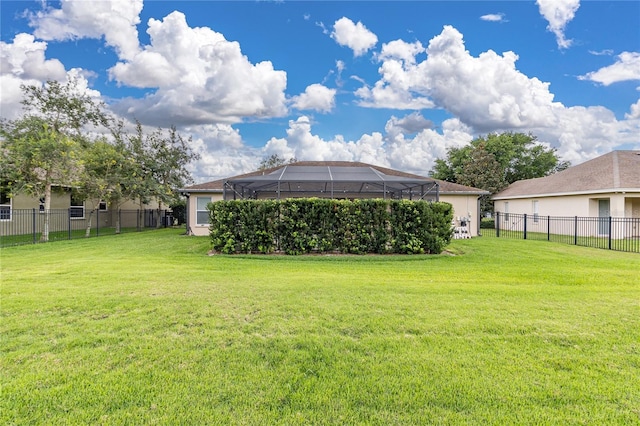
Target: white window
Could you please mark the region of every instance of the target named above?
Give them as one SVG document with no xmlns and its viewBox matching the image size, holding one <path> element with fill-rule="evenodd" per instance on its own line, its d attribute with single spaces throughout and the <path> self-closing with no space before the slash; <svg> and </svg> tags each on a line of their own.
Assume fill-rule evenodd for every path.
<svg viewBox="0 0 640 426">
<path fill-rule="evenodd" d="M 196 208 L 196 225 L 209 225 L 209 212 L 207 208 L 207 204 L 211 202 L 211 197 L 197 197 L 196 200 L 197 205 Z"/>
<path fill-rule="evenodd" d="M 508 221 L 509 219 L 509 202 L 505 202 L 504 205 L 504 221 Z"/>
<path fill-rule="evenodd" d="M 533 200 L 532 203 L 533 215 L 533 219 L 534 223 L 538 223 L 539 219 L 539 207 L 538 200 Z"/>
<path fill-rule="evenodd" d="M 107 211 L 107 203 L 104 201 L 100 201 L 98 205 L 98 210 L 101 211 Z"/>
<path fill-rule="evenodd" d="M 44 213 L 45 211 L 45 197 L 40 197 L 39 200 L 39 213 Z"/>
<path fill-rule="evenodd" d="M 70 211 L 70 217 L 73 219 L 84 219 L 85 213 L 84 201 L 76 195 L 71 194 Z"/>
<path fill-rule="evenodd" d="M 8 193 L 0 189 L 0 220 L 4 220 L 9 221 L 11 220 L 12 206 L 12 200 Z"/>
</svg>

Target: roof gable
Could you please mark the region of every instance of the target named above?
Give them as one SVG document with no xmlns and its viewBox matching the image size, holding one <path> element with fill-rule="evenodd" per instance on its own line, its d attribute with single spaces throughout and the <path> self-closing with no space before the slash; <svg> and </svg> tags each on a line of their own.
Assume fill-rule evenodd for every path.
<svg viewBox="0 0 640 426">
<path fill-rule="evenodd" d="M 499 199 L 532 196 L 557 195 L 571 193 L 582 193 L 614 191 L 624 189 L 635 189 L 640 190 L 640 151 L 630 150 L 626 151 L 614 151 L 546 177 L 518 181 L 513 183 L 492 198 Z"/>
</svg>

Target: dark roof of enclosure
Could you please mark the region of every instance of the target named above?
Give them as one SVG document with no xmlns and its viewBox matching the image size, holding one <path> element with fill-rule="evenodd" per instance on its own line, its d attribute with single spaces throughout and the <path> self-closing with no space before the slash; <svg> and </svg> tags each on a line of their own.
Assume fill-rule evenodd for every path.
<svg viewBox="0 0 640 426">
<path fill-rule="evenodd" d="M 438 184 L 440 194 L 459 195 L 477 195 L 488 194 L 488 192 L 480 189 L 409 173 L 384 167 L 360 162 L 338 161 L 300 161 L 284 166 L 279 166 L 263 170 L 259 170 L 225 179 L 221 179 L 192 185 L 180 191 L 187 193 L 200 193 L 223 192 L 226 183 L 246 179 L 245 183 L 252 180 L 257 184 L 261 181 L 273 179 L 272 175 L 282 171 L 286 167 L 291 172 L 291 167 L 316 167 L 332 170 L 352 169 L 354 173 L 367 169 L 364 173 L 371 177 L 371 183 L 380 181 L 380 175 L 389 183 L 405 180 L 405 182 L 414 182 L 422 184 L 429 182 Z"/>
<path fill-rule="evenodd" d="M 312 194 L 319 196 L 337 196 L 342 193 L 357 194 L 377 194 L 381 197 L 392 196 L 401 198 L 405 197 L 410 198 L 414 197 L 421 198 L 430 193 L 436 196 L 438 185 L 435 180 L 417 176 L 413 177 L 388 175 L 370 166 L 360 166 L 346 165 L 342 166 L 322 165 L 300 165 L 294 164 L 285 165 L 267 174 L 232 178 L 228 179 L 224 182 L 224 191 L 231 191 L 242 198 L 248 197 L 253 198 L 259 193 L 271 193 L 279 197 L 281 193 L 293 194 L 297 193 Z"/>
</svg>

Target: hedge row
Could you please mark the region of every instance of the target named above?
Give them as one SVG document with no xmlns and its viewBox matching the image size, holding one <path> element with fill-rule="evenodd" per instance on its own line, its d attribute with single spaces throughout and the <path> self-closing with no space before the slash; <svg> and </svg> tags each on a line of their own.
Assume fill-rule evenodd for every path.
<svg viewBox="0 0 640 426">
<path fill-rule="evenodd" d="M 336 200 L 311 198 L 311 199 L 217 201 L 208 205 L 210 218 L 210 233 L 213 251 L 229 254 L 238 253 L 262 253 L 283 252 L 287 254 L 301 254 L 314 252 L 367 253 L 401 253 L 405 254 L 424 253 L 441 253 L 451 238 L 452 205 L 445 203 L 435 203 L 420 201 L 394 200 Z"/>
</svg>

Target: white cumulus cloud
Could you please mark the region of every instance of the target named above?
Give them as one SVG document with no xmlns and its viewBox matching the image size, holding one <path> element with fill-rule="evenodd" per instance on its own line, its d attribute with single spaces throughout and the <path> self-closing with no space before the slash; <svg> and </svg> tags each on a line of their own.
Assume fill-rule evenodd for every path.
<svg viewBox="0 0 640 426">
<path fill-rule="evenodd" d="M 565 107 L 561 102 L 555 102 L 549 83 L 525 75 L 516 68 L 517 56 L 513 51 L 500 54 L 489 50 L 474 57 L 465 49 L 462 33 L 450 26 L 445 26 L 442 32 L 431 40 L 427 48 L 427 58 L 421 62 L 400 60 L 391 56 L 386 56 L 379 70 L 380 78 L 372 88 L 365 86 L 356 91 L 362 106 L 403 108 L 418 102 L 448 111 L 464 126 L 468 126 L 468 134 L 478 134 L 507 131 L 530 132 L 538 136 L 539 140 L 556 148 L 565 159 L 577 162 L 605 153 L 619 145 L 637 143 L 637 136 L 640 132 L 640 120 L 636 119 L 633 111 L 622 121 L 617 120 L 613 112 L 601 106 L 579 107 Z M 405 139 L 406 131 L 395 133 L 391 127 L 387 136 L 397 142 L 402 141 L 395 150 L 396 154 L 391 158 L 398 164 L 399 158 L 406 154 L 407 168 L 414 159 L 409 158 L 411 150 L 403 151 L 408 145 Z M 411 140 L 414 145 L 426 135 L 431 135 L 434 141 L 439 133 L 427 128 Z M 427 152 L 416 148 L 416 152 L 421 152 L 429 158 Z"/>
<path fill-rule="evenodd" d="M 162 20 L 149 19 L 147 32 L 150 36 L 150 45 L 146 46 L 129 61 L 120 62 L 110 69 L 110 76 L 120 84 L 144 88 L 158 88 L 143 99 L 126 99 L 113 106 L 116 110 L 125 115 L 135 116 L 142 121 L 158 125 L 165 125 L 169 122 L 177 125 L 240 122 L 245 117 L 268 117 L 281 116 L 287 113 L 285 94 L 286 82 L 286 72 L 275 70 L 269 61 L 252 64 L 242 52 L 238 43 L 226 40 L 224 36 L 207 27 L 190 28 L 183 13 L 175 11 L 168 15 Z"/>
<path fill-rule="evenodd" d="M 334 23 L 333 31 L 330 36 L 340 45 L 351 48 L 354 52 L 354 56 L 361 56 L 376 45 L 378 39 L 376 35 L 365 27 L 361 22 L 355 23 L 346 17 L 342 17 Z"/>
<path fill-rule="evenodd" d="M 65 80 L 67 73 L 63 64 L 58 59 L 46 59 L 47 43 L 40 41 L 36 42 L 34 36 L 26 33 L 20 33 L 15 36 L 12 43 L 0 42 L 0 110 L 3 118 L 12 119 L 18 118 L 22 113 L 22 107 L 21 103 L 23 96 L 21 85 L 32 85 L 39 86 L 47 80 Z"/>
<path fill-rule="evenodd" d="M 114 47 L 122 59 L 132 59 L 139 50 L 138 34 L 136 25 L 140 23 L 139 15 L 142 10 L 143 0 L 116 0 L 78 1 L 62 0 L 60 9 L 48 7 L 41 11 L 31 15 L 31 24 L 35 29 L 35 36 L 44 40 L 70 40 L 84 38 L 100 38 L 104 36 L 107 45 Z"/>
<path fill-rule="evenodd" d="M 290 120 L 286 138 L 271 138 L 263 149 L 265 155 L 276 154 L 283 158 L 295 158 L 299 160 L 356 161 L 393 168 L 426 176 L 434 165 L 436 159 L 446 156 L 447 150 L 452 147 L 459 147 L 470 142 L 473 138 L 469 128 L 457 119 L 449 119 L 443 122 L 441 134 L 429 128 L 431 123 L 415 112 L 401 119 L 392 117 L 385 126 L 386 135 L 379 132 L 364 134 L 354 141 L 345 140 L 341 135 L 335 135 L 330 141 L 313 134 L 311 123 L 308 117 L 302 116 L 295 120 Z M 407 137 L 407 133 L 414 133 L 414 137 Z"/>
<path fill-rule="evenodd" d="M 600 83 L 606 86 L 617 82 L 633 80 L 640 80 L 640 52 L 622 52 L 618 57 L 617 61 L 611 65 L 578 77 L 580 80 L 588 80 Z"/>
<path fill-rule="evenodd" d="M 336 89 L 331 89 L 320 84 L 312 84 L 305 89 L 305 92 L 292 98 L 292 106 L 299 110 L 316 110 L 322 112 L 330 112 L 335 105 L 335 101 Z"/>
<path fill-rule="evenodd" d="M 565 38 L 565 27 L 574 17 L 580 5 L 580 0 L 537 0 L 536 2 L 539 7 L 540 14 L 548 21 L 547 29 L 555 34 L 558 47 L 564 49 L 571 46 L 573 40 Z"/>
<path fill-rule="evenodd" d="M 630 106 L 630 112 L 626 114 L 625 113 L 625 118 L 630 119 L 640 119 L 640 98 L 638 101 Z"/>
</svg>

